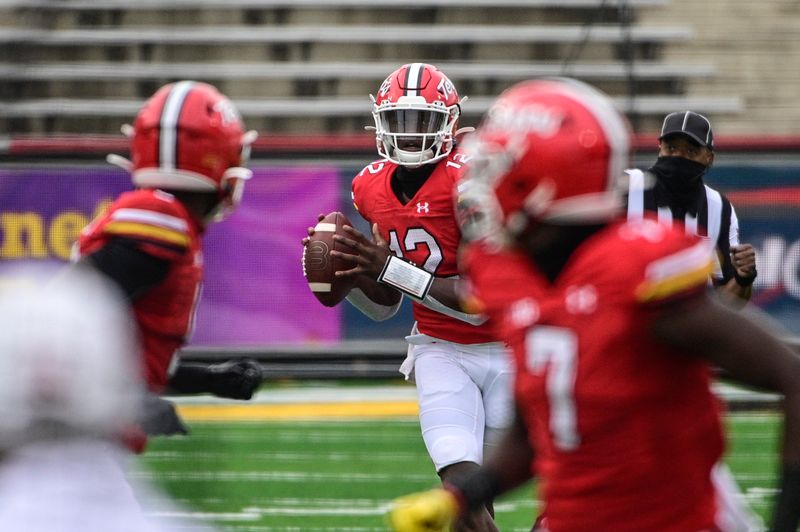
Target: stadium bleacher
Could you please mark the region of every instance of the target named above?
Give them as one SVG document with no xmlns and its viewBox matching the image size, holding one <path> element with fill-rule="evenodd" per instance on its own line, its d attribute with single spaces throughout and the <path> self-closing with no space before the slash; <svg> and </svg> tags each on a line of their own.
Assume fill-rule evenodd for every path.
<svg viewBox="0 0 800 532">
<path fill-rule="evenodd" d="M 665 113 L 684 106 L 709 113 L 740 113 L 744 106 L 737 94 L 688 94 L 686 82 L 714 78 L 718 68 L 710 62 L 664 60 L 666 49 L 694 38 L 694 30 L 686 24 L 639 24 L 637 13 L 669 5 L 669 0 L 633 0 L 626 2 L 599 0 L 491 0 L 321 1 L 185 0 L 124 2 L 117 0 L 2 0 L 0 6 L 5 22 L 0 28 L 0 124 L 10 135 L 115 134 L 121 118 L 130 117 L 144 98 L 162 83 L 177 79 L 195 79 L 212 82 L 235 100 L 250 126 L 275 133 L 320 132 L 354 133 L 370 122 L 368 94 L 375 91 L 380 80 L 402 63 L 419 59 L 438 64 L 471 99 L 465 110 L 465 121 L 476 121 L 497 93 L 519 79 L 543 75 L 571 75 L 591 82 L 615 96 L 622 107 L 649 127 Z"/>
</svg>

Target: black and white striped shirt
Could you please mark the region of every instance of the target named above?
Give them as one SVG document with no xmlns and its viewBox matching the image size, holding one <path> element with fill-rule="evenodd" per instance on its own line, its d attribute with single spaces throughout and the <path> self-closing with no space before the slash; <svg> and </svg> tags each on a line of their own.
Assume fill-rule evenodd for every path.
<svg viewBox="0 0 800 532">
<path fill-rule="evenodd" d="M 629 177 L 627 219 L 632 220 L 642 219 L 647 212 L 655 213 L 659 222 L 671 225 L 677 217 L 684 225 L 686 232 L 698 235 L 716 244 L 717 260 L 714 275 L 714 284 L 724 284 L 734 277 L 735 270 L 731 262 L 730 247 L 739 244 L 739 232 L 738 219 L 732 204 L 723 194 L 706 185 L 698 196 L 696 214 L 689 213 L 668 204 L 667 198 L 659 197 L 659 188 L 647 186 L 645 173 L 638 169 L 625 170 Z"/>
</svg>

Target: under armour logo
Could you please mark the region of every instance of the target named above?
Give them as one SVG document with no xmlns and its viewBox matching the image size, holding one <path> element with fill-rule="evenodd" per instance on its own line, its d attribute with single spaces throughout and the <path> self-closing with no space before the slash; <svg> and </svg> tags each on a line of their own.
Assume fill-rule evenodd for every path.
<svg viewBox="0 0 800 532">
<path fill-rule="evenodd" d="M 418 202 L 416 205 L 416 209 L 417 213 L 429 213 L 430 209 L 429 202 Z"/>
<path fill-rule="evenodd" d="M 516 301 L 512 304 L 508 313 L 508 318 L 513 327 L 520 328 L 528 327 L 537 321 L 540 316 L 540 310 L 536 301 L 531 298 L 526 298 L 521 300 Z"/>
<path fill-rule="evenodd" d="M 597 289 L 591 285 L 584 285 L 582 286 L 571 286 L 567 288 L 566 293 L 565 302 L 567 311 L 572 314 L 591 314 L 597 309 L 598 299 Z"/>
</svg>

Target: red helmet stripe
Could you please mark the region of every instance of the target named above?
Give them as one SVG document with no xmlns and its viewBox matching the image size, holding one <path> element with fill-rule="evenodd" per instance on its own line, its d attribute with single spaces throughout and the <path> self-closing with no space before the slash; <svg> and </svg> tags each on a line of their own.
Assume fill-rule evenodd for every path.
<svg viewBox="0 0 800 532">
<path fill-rule="evenodd" d="M 177 166 L 178 142 L 177 128 L 179 117 L 185 101 L 189 93 L 194 86 L 194 82 L 190 81 L 182 81 L 176 83 L 168 95 L 165 101 L 160 121 L 159 156 L 159 166 L 164 169 L 175 169 Z"/>
<path fill-rule="evenodd" d="M 425 63 L 411 63 L 408 68 L 406 74 L 405 95 L 410 96 L 420 96 L 419 91 L 421 88 L 422 75 L 425 68 Z"/>
</svg>

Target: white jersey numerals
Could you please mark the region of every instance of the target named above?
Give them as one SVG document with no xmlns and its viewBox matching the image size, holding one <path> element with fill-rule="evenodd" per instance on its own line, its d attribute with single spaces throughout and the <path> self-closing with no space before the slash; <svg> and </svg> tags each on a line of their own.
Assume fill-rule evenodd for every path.
<svg viewBox="0 0 800 532">
<path fill-rule="evenodd" d="M 446 164 L 447 167 L 453 167 L 458 169 L 462 168 L 463 165 L 468 163 L 472 156 L 468 156 L 462 153 L 457 153 L 452 156 L 451 160 L 448 160 Z"/>
<path fill-rule="evenodd" d="M 580 438 L 577 432 L 577 421 L 574 392 L 577 369 L 578 338 L 573 331 L 565 328 L 546 326 L 538 326 L 531 329 L 526 336 L 526 355 L 528 369 L 537 376 L 547 372 L 546 389 L 550 407 L 550 428 L 556 447 L 564 452 L 574 450 L 580 445 Z"/>
<path fill-rule="evenodd" d="M 383 169 L 385 165 L 385 162 L 373 162 L 364 168 L 359 174 L 359 176 L 363 176 L 367 172 L 373 175 L 380 173 Z"/>
<path fill-rule="evenodd" d="M 396 229 L 389 230 L 389 248 L 395 255 L 401 258 L 405 258 L 405 253 L 417 250 L 418 246 L 422 244 L 426 245 L 429 251 L 428 257 L 420 267 L 431 273 L 435 274 L 437 269 L 442 261 L 442 254 L 441 249 L 434 237 L 423 228 L 408 228 L 404 239 L 402 247 Z"/>
</svg>

